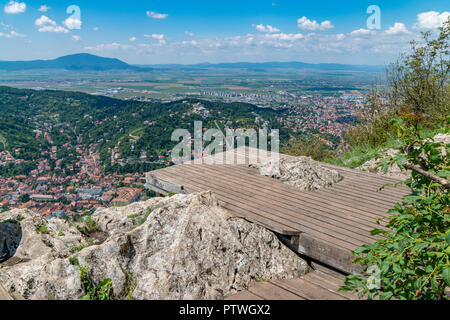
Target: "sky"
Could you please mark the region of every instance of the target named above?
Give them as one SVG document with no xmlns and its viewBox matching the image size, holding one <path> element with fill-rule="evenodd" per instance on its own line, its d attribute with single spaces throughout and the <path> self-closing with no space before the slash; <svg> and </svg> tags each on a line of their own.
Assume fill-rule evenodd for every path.
<svg viewBox="0 0 450 320">
<path fill-rule="evenodd" d="M 438 28 L 449 16 L 449 2 L 438 0 L 353 1 L 251 0 L 195 0 L 167 0 L 161 1 L 145 0 L 111 1 L 101 0 L 0 0 L 0 60 L 18 60 L 51 59 L 64 55 L 85 52 L 102 56 L 118 58 L 132 64 L 179 64 L 235 62 L 299 61 L 311 63 L 334 63 L 380 65 L 394 61 L 401 53 L 408 50 L 410 40 L 419 39 L 422 31 L 438 32 Z"/>
</svg>

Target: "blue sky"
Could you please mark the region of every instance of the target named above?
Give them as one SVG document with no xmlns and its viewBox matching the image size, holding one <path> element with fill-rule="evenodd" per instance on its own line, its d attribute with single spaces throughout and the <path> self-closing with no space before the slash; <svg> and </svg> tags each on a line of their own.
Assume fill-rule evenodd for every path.
<svg viewBox="0 0 450 320">
<path fill-rule="evenodd" d="M 313 63 L 330 62 L 356 64 L 384 64 L 395 59 L 399 53 L 407 50 L 409 40 L 418 38 L 421 31 L 430 30 L 434 32 L 449 15 L 448 1 L 429 0 L 425 1 L 332 1 L 242 0 L 152 1 L 132 0 L 124 1 L 50 0 L 46 1 L 26 0 L 0 0 L 0 60 L 22 60 L 55 58 L 62 55 L 83 52 L 122 59 L 135 64 L 181 63 L 255 61 L 301 61 Z M 369 5 L 377 5 L 381 12 L 381 29 L 370 29 L 366 22 L 370 15 L 366 12 Z M 76 10 L 68 14 L 66 9 L 75 4 L 79 9 L 79 16 Z"/>
</svg>

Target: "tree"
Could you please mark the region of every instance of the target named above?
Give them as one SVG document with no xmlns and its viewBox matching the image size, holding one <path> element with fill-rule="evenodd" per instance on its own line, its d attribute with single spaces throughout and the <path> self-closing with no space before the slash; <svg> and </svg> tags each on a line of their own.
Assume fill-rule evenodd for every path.
<svg viewBox="0 0 450 320">
<path fill-rule="evenodd" d="M 423 42 L 412 41 L 410 54 L 403 54 L 397 62 L 390 65 L 387 69 L 387 87 L 379 86 L 374 87 L 369 97 L 367 106 L 361 111 L 360 118 L 361 123 L 348 131 L 345 139 L 352 145 L 363 145 L 368 144 L 376 146 L 381 144 L 396 133 L 390 119 L 398 116 L 403 113 L 422 115 L 421 123 L 424 127 L 433 128 L 439 125 L 439 115 L 448 114 L 449 110 L 450 87 L 449 76 L 450 67 L 449 52 L 450 19 L 440 28 L 440 34 L 434 39 L 429 31 L 422 34 Z"/>
<path fill-rule="evenodd" d="M 332 154 L 331 148 L 324 142 L 320 139 L 314 136 L 310 136 L 306 137 L 302 137 L 294 143 L 283 148 L 282 148 L 281 152 L 294 156 L 306 156 L 311 158 L 317 161 L 322 161 L 331 156 Z"/>
<path fill-rule="evenodd" d="M 411 193 L 407 196 L 389 212 L 391 216 L 379 220 L 386 220 L 388 230 L 374 230 L 371 234 L 380 238 L 373 244 L 365 245 L 354 251 L 355 258 L 353 262 L 362 265 L 362 274 L 348 276 L 341 291 L 358 291 L 361 295 L 367 294 L 370 300 L 378 296 L 381 299 L 449 299 L 446 290 L 450 285 L 450 205 L 449 188 L 450 166 L 450 144 L 424 138 L 424 128 L 431 122 L 440 127 L 443 133 L 450 134 L 449 95 L 443 91 L 444 86 L 448 87 L 448 50 L 449 21 L 443 28 L 437 40 L 426 40 L 426 47 L 413 47 L 413 53 L 404 59 L 404 63 L 391 84 L 391 89 L 396 95 L 396 104 L 392 104 L 394 118 L 391 123 L 401 144 L 398 148 L 398 155 L 384 159 L 383 170 L 395 163 L 401 168 L 411 170 L 411 177 L 403 183 L 410 188 Z M 443 69 L 436 68 L 430 61 L 436 58 L 437 53 L 446 55 L 447 60 L 439 58 L 439 64 Z"/>
</svg>

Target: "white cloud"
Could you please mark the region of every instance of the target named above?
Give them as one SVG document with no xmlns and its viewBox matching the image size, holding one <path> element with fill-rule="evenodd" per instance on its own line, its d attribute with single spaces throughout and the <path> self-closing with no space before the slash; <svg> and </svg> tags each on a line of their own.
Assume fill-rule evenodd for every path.
<svg viewBox="0 0 450 320">
<path fill-rule="evenodd" d="M 98 31 L 99 29 L 99 27 L 95 26 L 97 27 L 93 27 L 92 30 L 94 31 Z"/>
<path fill-rule="evenodd" d="M 362 28 L 361 29 L 355 30 L 350 33 L 353 36 L 360 36 L 371 35 L 375 35 L 376 33 L 375 31 Z"/>
<path fill-rule="evenodd" d="M 22 13 L 26 11 L 26 4 L 23 2 L 18 2 L 11 0 L 4 8 L 4 12 L 8 14 L 15 14 Z"/>
<path fill-rule="evenodd" d="M 19 38 L 26 37 L 26 35 L 15 32 L 17 31 L 12 30 L 6 33 L 0 32 L 0 37 L 11 38 L 15 38 L 15 37 Z"/>
<path fill-rule="evenodd" d="M 164 14 L 158 13 L 151 11 L 147 11 L 146 13 L 148 17 L 155 19 L 166 19 L 168 16 L 168 14 Z"/>
<path fill-rule="evenodd" d="M 308 17 L 303 16 L 303 17 L 297 20 L 298 27 L 301 29 L 310 31 L 325 30 L 331 29 L 335 26 L 328 20 L 318 23 L 316 20 L 312 21 L 307 18 Z"/>
<path fill-rule="evenodd" d="M 116 50 L 120 49 L 125 50 L 131 48 L 129 45 L 124 45 L 119 43 L 113 42 L 115 43 L 105 44 L 100 44 L 96 46 L 90 46 L 84 47 L 85 50 L 101 52 L 101 51 Z"/>
<path fill-rule="evenodd" d="M 253 26 L 255 27 L 257 31 L 268 33 L 277 33 L 281 31 L 279 29 L 274 27 L 270 25 L 266 25 L 266 26 L 262 24 L 258 24 L 260 25 Z"/>
<path fill-rule="evenodd" d="M 420 28 L 425 29 L 436 29 L 442 26 L 445 21 L 449 18 L 450 14 L 450 12 L 444 12 L 440 13 L 435 11 L 428 11 L 430 12 L 425 12 L 418 14 L 417 19 L 418 17 L 418 22 L 417 26 Z"/>
<path fill-rule="evenodd" d="M 137 38 L 133 36 L 134 37 L 132 37 L 128 40 L 131 42 L 133 42 L 137 40 Z"/>
<path fill-rule="evenodd" d="M 73 35 L 72 38 L 72 39 L 76 41 L 80 41 L 81 39 L 81 37 L 77 35 Z"/>
<path fill-rule="evenodd" d="M 410 34 L 405 25 L 406 24 L 396 22 L 394 25 L 384 32 L 387 34 L 390 35 L 406 34 Z"/>
<path fill-rule="evenodd" d="M 340 41 L 345 39 L 345 35 L 341 33 L 342 34 L 337 34 L 336 37 L 337 40 Z"/>
<path fill-rule="evenodd" d="M 272 34 L 266 34 L 266 38 L 275 39 L 273 40 L 290 41 L 295 41 L 303 38 L 304 36 L 301 34 L 291 34 L 279 33 L 276 33 Z"/>
<path fill-rule="evenodd" d="M 163 34 L 153 34 L 149 35 L 144 35 L 145 37 L 150 38 L 151 38 L 159 40 L 163 40 L 165 37 L 165 35 Z"/>
<path fill-rule="evenodd" d="M 82 21 L 78 19 L 70 17 L 63 22 L 63 23 L 68 29 L 72 30 L 77 29 L 77 30 L 81 29 L 82 23 Z"/>
<path fill-rule="evenodd" d="M 37 19 L 35 21 L 35 25 L 39 27 L 38 31 L 41 32 L 64 33 L 68 33 L 70 31 L 65 28 L 56 24 L 57 23 L 46 16 L 44 15 Z"/>
<path fill-rule="evenodd" d="M 191 32 L 187 31 L 185 31 L 185 34 L 190 37 L 193 37 L 195 35 Z"/>
<path fill-rule="evenodd" d="M 46 5 L 41 5 L 39 9 L 37 10 L 41 12 L 45 12 L 49 11 L 51 7 Z"/>
</svg>

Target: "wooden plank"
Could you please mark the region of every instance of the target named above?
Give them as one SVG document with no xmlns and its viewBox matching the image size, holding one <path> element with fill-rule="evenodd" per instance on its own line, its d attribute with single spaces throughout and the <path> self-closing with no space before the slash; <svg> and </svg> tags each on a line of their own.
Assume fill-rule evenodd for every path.
<svg viewBox="0 0 450 320">
<path fill-rule="evenodd" d="M 245 176 L 238 173 L 233 173 L 234 170 L 223 171 L 220 167 L 214 168 L 214 169 L 228 175 L 234 179 L 241 181 L 246 184 L 252 185 L 259 188 L 268 188 L 278 192 L 277 195 L 290 197 L 291 202 L 295 200 L 294 194 L 297 199 L 307 198 L 309 199 L 313 199 L 319 203 L 329 199 L 330 203 L 328 204 L 342 203 L 348 207 L 352 203 L 348 199 L 344 199 L 338 195 L 327 195 L 325 190 L 320 190 L 316 192 L 301 192 L 292 187 L 277 181 L 273 181 L 271 178 L 259 176 L 254 178 L 250 176 Z M 366 209 L 366 214 L 368 214 L 372 217 L 379 217 L 385 215 L 385 212 L 380 211 L 378 206 L 374 209 Z M 354 204 L 359 205 L 361 204 L 357 201 L 353 201 Z M 208 167 L 204 167 L 204 170 L 208 170 Z M 190 170 L 189 167 L 184 170 Z M 222 178 L 226 180 L 226 177 Z"/>
<path fill-rule="evenodd" d="M 276 281 L 272 281 L 272 283 L 280 287 L 303 296 L 306 300 L 346 300 L 348 299 L 328 290 L 321 287 L 313 283 L 307 281 L 301 278 L 296 279 Z"/>
<path fill-rule="evenodd" d="M 242 291 L 229 297 L 227 297 L 223 300 L 234 301 L 254 301 L 265 300 L 259 296 L 248 291 Z"/>
<path fill-rule="evenodd" d="M 9 300 L 7 301 L 14 300 L 11 296 L 4 288 L 0 283 L 0 300 L 4 301 Z"/>
<path fill-rule="evenodd" d="M 295 293 L 275 285 L 269 282 L 259 282 L 252 285 L 250 285 L 248 290 L 249 292 L 262 297 L 265 300 L 305 300 L 303 297 Z"/>
<path fill-rule="evenodd" d="M 324 287 L 330 291 L 342 296 L 347 299 L 354 300 L 358 299 L 357 295 L 347 292 L 338 292 L 339 289 L 344 285 L 344 281 L 342 281 L 320 272 L 311 272 L 306 275 L 302 278 L 317 285 Z"/>
<path fill-rule="evenodd" d="M 286 206 L 279 202 L 280 201 L 272 203 L 266 200 L 271 197 L 271 192 L 268 194 L 263 194 L 261 190 L 253 189 L 253 195 L 250 190 L 246 189 L 245 184 L 239 185 L 230 185 L 230 191 L 223 186 L 223 181 L 217 182 L 221 176 L 210 175 L 208 180 L 208 177 L 203 178 L 201 170 L 193 174 L 184 173 L 192 179 L 196 178 L 199 183 L 204 183 L 205 187 L 209 187 L 216 192 L 232 194 L 238 197 L 247 196 L 249 201 L 253 199 L 255 203 L 259 203 L 262 207 L 285 214 L 287 219 L 297 219 L 301 218 L 302 222 L 315 224 L 328 229 L 358 240 L 364 241 L 368 238 L 375 240 L 375 237 L 371 237 L 369 233 L 373 228 L 366 227 L 366 231 L 361 228 L 353 227 L 351 223 L 347 220 L 338 220 L 331 210 L 328 214 L 317 214 L 317 212 L 313 213 L 301 207 Z M 201 179 L 206 179 L 211 182 L 204 181 Z"/>
<path fill-rule="evenodd" d="M 347 247 L 348 249 L 353 250 L 358 246 L 362 245 L 367 238 L 357 240 L 355 235 L 347 231 L 328 224 L 327 225 L 330 229 L 325 228 L 320 221 L 315 221 L 305 216 L 300 216 L 294 217 L 283 214 L 274 207 L 274 211 L 267 209 L 267 204 L 263 206 L 247 200 L 249 198 L 239 193 L 237 193 L 227 190 L 227 192 L 221 192 L 221 187 L 212 188 L 206 185 L 202 185 L 205 189 L 215 192 L 219 199 L 225 199 L 226 202 L 231 203 L 239 203 L 239 206 L 253 209 L 253 213 L 264 213 L 265 216 L 279 222 L 286 220 L 295 228 L 299 228 L 298 230 L 302 232 L 306 232 L 305 228 L 316 231 L 319 237 L 323 234 L 328 234 L 328 235 L 347 242 L 352 245 Z M 201 188 L 202 186 L 200 182 L 195 182 L 195 185 Z M 191 178 L 189 183 L 194 184 Z"/>
<path fill-rule="evenodd" d="M 307 209 L 310 213 L 318 214 L 330 219 L 347 224 L 352 222 L 347 220 L 351 220 L 361 226 L 361 229 L 369 231 L 369 232 L 375 228 L 380 228 L 380 225 L 377 225 L 375 221 L 377 216 L 373 216 L 369 219 L 360 219 L 360 217 L 353 215 L 340 208 L 336 208 L 333 204 L 326 206 L 316 203 L 310 204 L 310 201 L 306 201 L 302 199 L 305 194 L 294 190 L 294 194 L 290 193 L 287 198 L 280 193 L 274 193 L 274 190 L 266 187 L 260 184 L 260 187 L 256 188 L 250 183 L 250 179 L 246 179 L 249 183 L 244 183 L 244 179 L 239 185 L 239 191 L 243 190 L 242 192 L 249 190 L 255 193 L 258 192 L 260 194 L 266 191 L 268 192 L 262 195 L 264 201 L 270 199 L 275 203 L 281 207 L 288 208 L 300 208 Z M 220 181 L 226 181 L 231 182 L 224 177 Z M 204 172 L 209 169 L 204 168 Z M 235 179 L 234 183 L 236 184 L 237 180 Z M 241 179 L 247 178 L 245 176 Z"/>
<path fill-rule="evenodd" d="M 296 251 L 341 271 L 350 274 L 361 274 L 361 267 L 352 263 L 354 257 L 351 251 L 332 244 L 326 243 L 308 233 L 300 233 L 298 241 L 298 246 Z"/>
</svg>

